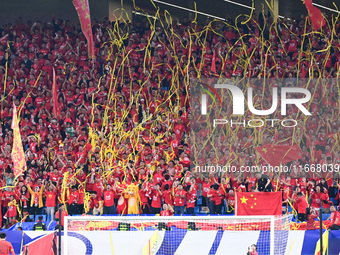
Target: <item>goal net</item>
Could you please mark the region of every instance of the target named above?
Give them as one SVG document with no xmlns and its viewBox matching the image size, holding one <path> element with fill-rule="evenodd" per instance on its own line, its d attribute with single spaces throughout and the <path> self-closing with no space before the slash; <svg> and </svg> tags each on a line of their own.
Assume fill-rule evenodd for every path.
<svg viewBox="0 0 340 255">
<path fill-rule="evenodd" d="M 292 215 L 282 216 L 181 216 L 177 217 L 121 216 L 91 216 L 65 217 L 64 241 L 64 255 L 89 254 L 97 255 L 113 254 L 117 255 L 124 254 L 157 254 L 161 255 L 176 254 L 246 254 L 250 251 L 256 250 L 260 254 L 276 255 L 285 254 Z"/>
</svg>

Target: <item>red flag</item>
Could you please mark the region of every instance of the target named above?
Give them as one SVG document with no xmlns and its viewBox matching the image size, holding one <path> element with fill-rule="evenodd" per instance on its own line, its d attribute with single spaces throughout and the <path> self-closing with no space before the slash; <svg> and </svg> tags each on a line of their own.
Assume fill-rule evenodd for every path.
<svg viewBox="0 0 340 255">
<path fill-rule="evenodd" d="M 90 15 L 89 5 L 88 0 L 73 0 L 73 4 L 75 7 L 78 14 L 82 29 L 82 31 L 87 40 L 89 57 L 90 59 L 94 59 L 95 57 L 92 29 Z"/>
<path fill-rule="evenodd" d="M 322 15 L 321 10 L 314 6 L 313 7 L 312 0 L 305 0 L 305 5 L 312 23 L 314 30 L 320 30 L 321 28 L 325 23 L 324 17 Z"/>
<path fill-rule="evenodd" d="M 269 144 L 259 147 L 255 147 L 255 149 L 263 158 L 269 165 L 274 166 L 275 166 L 299 159 L 301 158 L 301 150 L 299 146 L 297 145 L 278 145 Z"/>
<path fill-rule="evenodd" d="M 30 255 L 40 254 L 49 255 L 55 255 L 57 254 L 56 247 L 56 232 L 46 235 L 45 235 L 24 246 L 23 253 L 21 254 Z"/>
<path fill-rule="evenodd" d="M 58 94 L 56 85 L 56 81 L 55 70 L 53 67 L 53 84 L 52 88 L 53 104 L 53 114 L 57 119 L 58 117 Z"/>
<path fill-rule="evenodd" d="M 236 215 L 282 215 L 282 192 L 236 192 Z"/>
<path fill-rule="evenodd" d="M 13 102 L 13 112 L 12 123 L 11 127 L 13 130 L 13 144 L 11 156 L 13 164 L 13 170 L 15 178 L 17 178 L 22 172 L 26 170 L 26 161 L 22 143 L 19 127 L 19 123 L 17 117 L 17 112 L 15 104 Z"/>
<path fill-rule="evenodd" d="M 214 49 L 212 60 L 211 69 L 212 72 L 216 73 L 216 62 L 215 64 L 216 60 L 216 54 Z"/>
</svg>

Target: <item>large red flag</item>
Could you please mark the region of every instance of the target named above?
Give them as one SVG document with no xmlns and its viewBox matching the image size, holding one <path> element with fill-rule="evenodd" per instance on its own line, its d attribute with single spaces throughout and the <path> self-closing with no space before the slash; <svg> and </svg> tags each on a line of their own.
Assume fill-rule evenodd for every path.
<svg viewBox="0 0 340 255">
<path fill-rule="evenodd" d="M 296 160 L 301 158 L 301 150 L 299 146 L 297 145 L 278 145 L 269 144 L 259 147 L 255 147 L 255 149 L 263 158 L 269 165 L 273 166 L 277 166 L 281 164 L 284 164 L 288 162 Z"/>
<path fill-rule="evenodd" d="M 320 30 L 321 28 L 325 23 L 324 17 L 322 15 L 321 10 L 314 6 L 313 7 L 312 0 L 305 0 L 305 5 L 312 23 L 314 30 Z"/>
<path fill-rule="evenodd" d="M 52 88 L 53 104 L 53 114 L 57 119 L 58 117 L 58 93 L 56 83 L 55 69 L 53 67 L 53 84 Z"/>
<path fill-rule="evenodd" d="M 13 112 L 12 123 L 11 127 L 13 130 L 13 135 L 14 133 L 13 140 L 13 146 L 11 155 L 13 166 L 13 170 L 15 178 L 17 178 L 22 172 L 26 170 L 26 161 L 22 143 L 17 116 L 17 112 L 15 104 L 13 102 Z"/>
<path fill-rule="evenodd" d="M 92 28 L 91 23 L 90 13 L 88 0 L 73 0 L 73 4 L 75 7 L 78 14 L 82 29 L 82 31 L 87 40 L 89 57 L 90 59 L 94 59 L 95 57 Z"/>
<path fill-rule="evenodd" d="M 34 255 L 38 254 L 51 255 L 56 255 L 57 253 L 56 241 L 57 235 L 56 237 L 56 232 L 49 234 L 43 236 L 24 246 L 23 253 L 21 254 L 28 255 Z"/>
<path fill-rule="evenodd" d="M 278 215 L 282 214 L 282 192 L 236 192 L 236 208 L 235 206 L 236 215 Z"/>
</svg>

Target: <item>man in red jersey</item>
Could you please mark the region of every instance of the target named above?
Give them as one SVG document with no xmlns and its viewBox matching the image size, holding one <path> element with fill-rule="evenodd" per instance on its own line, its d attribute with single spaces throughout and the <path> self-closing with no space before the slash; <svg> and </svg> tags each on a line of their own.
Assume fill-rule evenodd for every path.
<svg viewBox="0 0 340 255">
<path fill-rule="evenodd" d="M 56 202 L 57 190 L 55 186 L 53 184 L 51 180 L 49 183 L 49 185 L 47 191 L 43 192 L 46 197 L 45 203 L 47 216 L 49 220 L 53 221 L 54 219 L 55 210 Z"/>
<path fill-rule="evenodd" d="M 175 190 L 174 195 L 174 210 L 175 214 L 184 214 L 184 208 L 185 204 L 186 192 L 183 188 L 183 186 L 180 182 Z"/>
<path fill-rule="evenodd" d="M 114 214 L 114 193 L 112 189 L 110 184 L 107 184 L 106 189 L 104 192 L 104 201 L 103 214 Z"/>
<path fill-rule="evenodd" d="M 288 197 L 292 202 L 296 204 L 298 215 L 298 220 L 303 221 L 307 220 L 306 219 L 306 209 L 308 208 L 308 204 L 306 200 L 306 199 L 301 192 L 298 192 L 297 195 L 296 199 L 295 199 Z"/>
<path fill-rule="evenodd" d="M 160 216 L 172 216 L 174 212 L 174 211 L 171 205 L 167 204 L 163 204 L 163 209 L 160 214 Z"/>
<path fill-rule="evenodd" d="M 57 211 L 55 215 L 55 218 L 58 222 L 59 220 L 59 211 L 60 209 L 61 211 L 61 228 L 63 231 L 64 223 L 64 217 L 67 216 L 68 216 L 68 214 L 66 210 L 65 211 L 65 207 L 64 204 L 60 204 L 62 205 L 59 205 L 59 210 Z M 55 229 L 59 229 L 59 224 L 58 226 L 59 222 L 56 227 L 55 228 Z"/>
<path fill-rule="evenodd" d="M 76 185 L 73 185 L 71 188 L 68 200 L 68 211 L 71 215 L 73 214 L 77 214 L 78 212 L 77 201 L 78 203 L 79 197 L 79 193 Z"/>
<path fill-rule="evenodd" d="M 331 214 L 330 219 L 331 217 L 330 228 L 332 230 L 340 230 L 340 215 L 339 211 L 337 211 L 334 205 L 331 205 L 330 208 Z"/>
<path fill-rule="evenodd" d="M 159 214 L 161 210 L 161 204 L 162 194 L 163 194 L 160 188 L 161 186 L 158 182 L 155 186 L 155 187 L 152 192 L 151 212 L 153 214 Z"/>
<path fill-rule="evenodd" d="M 311 195 L 311 208 L 314 209 L 312 208 L 316 209 L 320 209 L 322 200 L 320 199 L 322 199 L 322 195 L 321 191 L 320 186 L 316 186 L 315 189 L 315 193 L 314 191 Z"/>
<path fill-rule="evenodd" d="M 1 234 L 0 232 L 0 254 L 3 255 L 8 255 L 10 254 L 15 255 L 15 254 L 12 244 L 10 242 L 6 241 L 6 235 L 7 237 L 6 233 L 2 232 Z"/>
</svg>

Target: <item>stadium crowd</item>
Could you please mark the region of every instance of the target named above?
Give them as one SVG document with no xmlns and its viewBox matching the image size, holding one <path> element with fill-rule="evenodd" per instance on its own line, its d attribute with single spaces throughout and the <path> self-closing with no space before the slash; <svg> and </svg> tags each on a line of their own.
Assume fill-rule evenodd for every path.
<svg viewBox="0 0 340 255">
<path fill-rule="evenodd" d="M 234 21 L 206 23 L 203 27 L 185 18 L 180 24 L 176 20 L 171 24 L 156 22 L 154 27 L 147 21 L 128 23 L 112 23 L 106 18 L 92 21 L 96 59 L 89 59 L 86 40 L 79 25 L 58 19 L 48 22 L 25 22 L 20 18 L 13 24 L 6 24 L 1 27 L 0 54 L 1 123 L 0 127 L 1 213 L 9 224 L 28 219 L 27 214 L 38 215 L 45 213 L 53 220 L 57 204 L 67 205 L 68 214 L 127 214 L 131 199 L 137 206 L 137 213 L 169 215 L 176 214 L 194 214 L 198 204 L 208 207 L 211 214 L 234 213 L 235 191 L 283 191 L 283 201 L 298 206 L 300 195 L 309 197 L 312 208 L 323 208 L 326 213 L 331 205 L 339 202 L 339 177 L 332 174 L 324 178 L 301 171 L 277 175 L 263 176 L 255 173 L 246 177 L 240 175 L 231 177 L 220 173 L 195 172 L 192 162 L 203 161 L 235 166 L 265 164 L 252 147 L 268 144 L 288 145 L 297 143 L 301 148 L 300 159 L 287 164 L 302 166 L 306 164 L 340 164 L 339 137 L 339 87 L 337 77 L 340 60 L 340 28 L 338 22 L 334 28 L 324 25 L 322 34 L 314 33 L 308 19 L 279 21 L 274 26 L 272 17 L 249 19 L 241 17 L 233 27 Z M 189 91 L 198 77 L 211 78 L 219 76 L 224 79 L 252 78 L 255 82 L 250 82 L 264 108 L 271 105 L 271 87 L 294 86 L 297 77 L 305 81 L 313 77 L 309 84 L 313 97 L 309 106 L 312 116 L 305 118 L 294 108 L 288 108 L 288 118 L 302 120 L 297 128 L 279 127 L 218 129 L 215 146 L 204 145 L 213 131 L 210 124 L 190 125 L 192 121 L 200 119 L 200 109 L 191 107 Z M 13 134 L 11 127 L 14 102 L 20 117 L 20 130 L 28 169 L 14 182 L 13 163 L 11 157 Z M 53 68 L 55 69 L 58 98 L 57 117 L 52 112 L 53 104 L 52 99 Z M 271 78 L 264 89 L 259 78 Z M 200 147 L 205 150 L 201 158 L 196 152 Z M 230 116 L 231 107 L 226 107 L 226 116 Z M 296 207 L 297 213 L 303 213 L 301 208 Z M 216 71 L 210 68 L 215 63 Z"/>
</svg>

